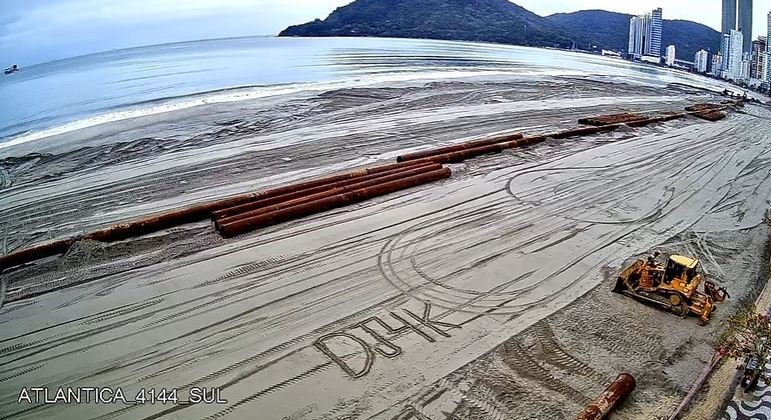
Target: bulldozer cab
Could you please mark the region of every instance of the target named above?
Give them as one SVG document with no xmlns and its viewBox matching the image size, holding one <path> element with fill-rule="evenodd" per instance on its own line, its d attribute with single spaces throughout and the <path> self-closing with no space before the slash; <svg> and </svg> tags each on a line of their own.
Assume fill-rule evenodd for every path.
<svg viewBox="0 0 771 420">
<path fill-rule="evenodd" d="M 677 255 L 671 255 L 668 261 L 664 276 L 664 282 L 669 284 L 676 280 L 678 280 L 686 285 L 690 284 L 696 275 L 696 272 L 698 264 L 698 260 L 683 256 Z"/>
</svg>

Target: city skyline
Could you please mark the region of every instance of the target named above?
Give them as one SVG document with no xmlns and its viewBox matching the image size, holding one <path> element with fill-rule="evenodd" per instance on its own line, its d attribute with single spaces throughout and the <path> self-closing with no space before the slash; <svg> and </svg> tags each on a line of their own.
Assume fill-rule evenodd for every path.
<svg viewBox="0 0 771 420">
<path fill-rule="evenodd" d="M 753 0 L 722 0 L 721 33 L 723 34 L 730 33 L 731 30 L 736 30 L 741 32 L 743 37 L 743 52 L 749 52 L 751 48 L 751 41 L 753 38 Z"/>
<path fill-rule="evenodd" d="M 766 87 L 771 79 L 771 51 L 767 42 L 771 37 L 771 10 L 767 14 L 765 24 L 766 34 L 756 38 L 752 36 L 753 20 L 751 12 L 753 4 L 752 0 L 722 0 L 722 29 L 720 49 L 712 54 L 703 47 L 693 55 L 693 62 L 676 58 L 677 45 L 668 45 L 663 56 L 660 50 L 662 9 L 658 8 L 643 15 L 631 16 L 630 21 L 627 57 L 633 60 L 638 60 L 661 65 L 663 59 L 666 66 L 688 69 L 701 73 L 709 72 L 715 76 L 741 83 L 746 83 L 758 87 L 762 85 Z"/>
</svg>

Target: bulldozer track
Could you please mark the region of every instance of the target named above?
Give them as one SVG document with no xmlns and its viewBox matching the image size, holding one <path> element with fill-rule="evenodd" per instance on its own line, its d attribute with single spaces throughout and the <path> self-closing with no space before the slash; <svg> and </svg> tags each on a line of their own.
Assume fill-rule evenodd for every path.
<svg viewBox="0 0 771 420">
<path fill-rule="evenodd" d="M 510 419 L 512 414 L 509 410 L 499 402 L 496 395 L 496 391 L 487 386 L 483 381 L 479 381 L 472 386 L 472 388 L 464 400 L 469 407 L 469 419 L 492 420 L 505 420 Z"/>
<path fill-rule="evenodd" d="M 559 379 L 535 360 L 516 340 L 511 340 L 505 343 L 501 352 L 501 356 L 505 364 L 520 376 L 536 381 L 545 388 L 564 395 L 579 404 L 584 404 L 589 403 L 590 399 L 574 388 Z"/>
<path fill-rule="evenodd" d="M 547 396 L 527 385 L 517 381 L 504 364 L 503 360 L 497 359 L 481 380 L 490 388 L 495 391 L 497 400 L 503 404 L 511 414 L 511 419 L 532 419 L 533 413 L 537 413 L 545 419 L 554 419 L 563 418 L 564 414 L 550 406 L 546 406 L 538 402 L 548 400 Z"/>
<path fill-rule="evenodd" d="M 614 334 L 601 326 L 613 322 L 613 318 L 602 316 L 587 324 L 573 318 L 567 318 L 560 326 L 571 331 L 580 331 L 595 342 L 598 346 L 614 354 L 624 356 L 632 356 L 645 360 L 658 360 L 653 355 L 664 350 L 661 337 L 657 333 L 646 328 L 645 324 L 634 322 L 634 331 L 639 331 L 639 334 Z M 604 307 L 610 304 L 602 298 L 598 300 L 588 300 L 580 310 L 596 314 L 605 314 Z M 617 299 L 629 299 L 620 295 Z M 650 308 L 651 311 L 659 311 L 655 308 Z"/>
<path fill-rule="evenodd" d="M 533 326 L 533 330 L 544 351 L 544 358 L 551 364 L 589 378 L 601 385 L 608 383 L 609 379 L 595 370 L 587 364 L 568 353 L 559 343 L 556 339 L 552 330 L 546 321 L 540 321 Z"/>
</svg>

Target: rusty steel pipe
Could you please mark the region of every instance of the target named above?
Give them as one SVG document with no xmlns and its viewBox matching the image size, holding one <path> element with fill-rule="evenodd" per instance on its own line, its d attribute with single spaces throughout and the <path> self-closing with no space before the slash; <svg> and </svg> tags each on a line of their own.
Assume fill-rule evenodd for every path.
<svg viewBox="0 0 771 420">
<path fill-rule="evenodd" d="M 332 209 L 390 193 L 450 177 L 451 173 L 449 168 L 442 169 L 386 183 L 380 183 L 370 188 L 364 188 L 328 197 L 276 211 L 226 224 L 221 225 L 219 232 L 224 236 L 229 237 L 252 231 L 256 229 Z"/>
<path fill-rule="evenodd" d="M 206 219 L 211 208 L 216 208 L 213 203 L 209 203 L 148 217 L 143 219 L 114 225 L 85 234 L 82 238 L 96 241 L 107 242 L 117 241 L 158 231 L 166 228 L 199 221 Z"/>
<path fill-rule="evenodd" d="M 116 241 L 146 234 L 182 224 L 204 220 L 211 216 L 211 212 L 238 205 L 258 199 L 278 195 L 322 185 L 328 183 L 390 171 L 395 169 L 411 167 L 419 163 L 411 162 L 387 164 L 345 173 L 316 179 L 286 186 L 253 193 L 249 193 L 184 208 L 148 217 L 140 220 L 115 225 L 86 234 L 81 238 L 107 242 Z M 35 246 L 0 257 L 0 271 L 9 268 L 52 256 L 66 253 L 72 244 L 80 238 L 75 237 L 54 242 Z"/>
<path fill-rule="evenodd" d="M 411 172 L 419 168 L 435 165 L 436 164 L 425 162 L 402 166 L 390 170 L 328 183 L 314 187 L 295 191 L 280 195 L 276 195 L 248 202 L 240 205 L 219 210 L 213 211 L 211 215 L 213 219 L 220 219 L 245 213 L 268 206 L 323 192 L 344 186 L 389 176 L 395 174 Z M 433 169 L 439 169 L 437 166 Z"/>
<path fill-rule="evenodd" d="M 336 175 L 327 176 L 310 180 L 265 190 L 240 195 L 204 205 L 207 206 L 206 211 L 210 212 L 239 205 L 256 200 L 294 192 L 327 184 L 333 182 L 343 181 L 349 179 L 395 170 L 413 165 L 412 161 L 403 163 L 387 164 L 368 168 L 364 168 Z"/>
<path fill-rule="evenodd" d="M 479 147 L 508 142 L 524 138 L 523 134 L 517 133 L 518 134 L 503 135 L 479 140 L 471 141 L 449 146 L 411 153 L 397 156 L 397 162 L 403 162 L 420 159 L 432 156 L 446 154 Z"/>
<path fill-rule="evenodd" d="M 575 420 L 599 420 L 604 419 L 632 393 L 636 386 L 636 381 L 633 376 L 627 373 L 621 373 L 606 389 L 606 390 L 580 412 Z"/>
<path fill-rule="evenodd" d="M 214 220 L 215 229 L 218 230 L 220 225 L 234 222 L 238 220 L 255 217 L 255 216 L 314 201 L 331 196 L 364 188 L 369 188 L 384 183 L 395 181 L 417 175 L 442 169 L 441 164 L 433 163 L 429 163 L 424 165 L 415 165 L 413 169 L 391 173 L 386 172 L 387 175 L 367 180 L 363 179 L 367 177 L 357 178 L 357 182 L 345 185 L 341 185 L 313 194 L 305 194 L 293 199 L 269 204 L 257 207 L 249 211 L 233 214 L 229 216 L 216 218 Z"/>
<path fill-rule="evenodd" d="M 683 118 L 688 114 L 684 113 L 677 113 L 675 114 L 667 115 L 656 117 L 654 117 L 642 120 L 631 122 L 625 123 L 631 127 L 641 127 L 653 123 L 664 122 L 677 119 Z"/>
<path fill-rule="evenodd" d="M 164 213 L 139 220 L 115 225 L 83 235 L 85 239 L 107 242 L 121 240 L 154 232 L 171 227 L 203 220 L 209 218 L 212 212 L 226 208 L 237 206 L 255 200 L 293 192 L 337 181 L 361 177 L 377 173 L 386 172 L 398 168 L 412 167 L 416 163 L 408 162 L 406 163 L 388 164 L 320 178 L 276 188 L 245 194 Z"/>
<path fill-rule="evenodd" d="M 709 111 L 705 111 L 695 112 L 691 114 L 698 118 L 713 122 L 721 120 L 727 117 L 726 113 L 720 111 L 714 110 Z"/>
<path fill-rule="evenodd" d="M 349 172 L 319 178 L 260 191 L 248 193 L 201 205 L 207 213 L 226 208 L 232 207 L 252 201 L 294 192 L 331 183 L 399 169 L 408 167 L 415 164 L 411 162 L 387 164 L 367 168 L 364 168 Z M 208 214 L 203 218 L 209 217 Z"/>
<path fill-rule="evenodd" d="M 56 255 L 65 254 L 76 241 L 76 238 L 69 238 L 39 245 L 19 251 L 8 254 L 0 257 L 0 272 L 8 268 L 24 264 L 33 261 Z"/>
<path fill-rule="evenodd" d="M 565 130 L 550 134 L 546 134 L 545 137 L 550 137 L 554 139 L 563 139 L 571 137 L 582 136 L 587 135 L 596 134 L 601 132 L 612 131 L 619 128 L 622 124 L 607 124 L 609 125 L 598 126 L 582 127 Z"/>
<path fill-rule="evenodd" d="M 725 108 L 722 104 L 706 103 L 698 103 L 693 105 L 687 106 L 685 108 L 686 111 L 693 112 L 706 111 L 721 110 Z"/>
<path fill-rule="evenodd" d="M 581 124 L 597 126 L 602 126 L 612 124 L 625 123 L 627 122 L 641 120 L 649 117 L 640 114 L 632 113 L 621 113 L 617 114 L 612 114 L 578 119 L 578 123 Z"/>
<path fill-rule="evenodd" d="M 451 153 L 426 157 L 421 159 L 409 162 L 425 162 L 448 163 L 455 163 L 460 162 L 466 159 L 486 154 L 500 152 L 504 150 L 539 143 L 546 139 L 542 136 L 534 136 L 532 137 L 525 137 L 521 139 L 508 142 L 500 143 L 468 149 Z"/>
</svg>

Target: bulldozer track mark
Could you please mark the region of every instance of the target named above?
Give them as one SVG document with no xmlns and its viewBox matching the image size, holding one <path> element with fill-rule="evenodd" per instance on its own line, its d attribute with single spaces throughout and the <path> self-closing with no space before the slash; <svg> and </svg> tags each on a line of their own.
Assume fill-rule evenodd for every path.
<svg viewBox="0 0 771 420">
<path fill-rule="evenodd" d="M 85 321 L 80 324 L 85 325 L 89 325 L 103 322 L 110 319 L 118 317 L 132 314 L 157 305 L 163 302 L 166 299 L 160 298 L 149 301 L 137 304 L 127 308 L 114 311 Z"/>
<path fill-rule="evenodd" d="M 169 281 L 188 276 L 193 273 L 187 272 L 183 272 L 185 273 L 176 274 L 172 276 L 162 277 L 158 279 L 152 280 L 138 284 L 139 287 L 148 287 L 163 283 Z"/>
<path fill-rule="evenodd" d="M 9 381 L 10 380 L 15 379 L 22 376 L 39 369 L 44 366 L 46 365 L 44 364 L 39 364 L 41 365 L 36 365 L 26 369 L 22 370 L 19 371 L 11 375 L 0 378 L 0 383 Z"/>
<path fill-rule="evenodd" d="M 519 343 L 512 339 L 505 343 L 499 352 L 501 357 L 505 364 L 519 375 L 528 378 L 537 382 L 544 387 L 551 390 L 562 394 L 579 404 L 584 404 L 589 403 L 590 399 L 574 388 L 552 375 L 551 372 L 542 366 L 534 359 L 530 355 Z"/>
<path fill-rule="evenodd" d="M 0 355 L 9 355 L 21 351 L 44 345 L 48 345 L 47 350 L 69 342 L 76 341 L 81 337 L 92 335 L 90 331 L 71 332 L 67 331 L 56 334 L 37 340 L 25 342 L 21 342 L 4 348 L 0 348 Z M 162 298 L 151 301 L 134 305 L 112 312 L 108 312 L 93 318 L 89 318 L 75 324 L 71 324 L 70 328 L 76 328 L 80 326 L 88 326 L 97 323 L 103 322 L 114 318 L 131 314 L 144 309 L 150 308 L 162 302 Z M 114 326 L 122 326 L 123 322 L 100 327 L 95 330 L 97 333 L 109 330 Z"/>
<path fill-rule="evenodd" d="M 3 309 L 2 301 L 0 301 L 0 310 L 3 310 L 0 314 L 6 316 L 11 313 L 28 307 L 36 305 L 37 302 L 33 299 L 27 301 L 21 302 L 17 302 L 13 305 L 7 306 Z M 0 325 L 4 322 L 8 322 L 8 318 L 0 317 Z M 0 340 L 1 342 L 5 340 Z"/>
<path fill-rule="evenodd" d="M 300 260 L 306 257 L 305 255 L 300 255 L 293 257 L 287 257 L 282 255 L 270 258 L 245 265 L 229 271 L 226 273 L 212 280 L 202 282 L 194 286 L 194 288 L 200 288 L 224 281 L 242 277 L 249 275 L 255 272 L 274 268 L 286 263 Z"/>
<path fill-rule="evenodd" d="M 202 298 L 211 298 L 206 301 L 180 311 L 169 314 L 143 325 L 142 329 L 157 327 L 157 326 L 190 313 L 198 311 L 205 308 L 209 308 L 216 304 L 228 301 L 232 303 L 239 302 L 250 299 L 252 296 L 248 293 L 263 286 L 263 282 L 253 282 L 246 285 L 237 285 L 225 290 L 226 294 L 219 290 L 210 293 Z M 312 290 L 327 287 L 328 285 L 323 283 L 314 285 L 278 299 L 261 305 L 261 307 L 302 294 L 306 293 Z M 203 300 L 198 298 L 174 305 L 178 307 Z M 367 260 L 365 257 L 360 260 L 351 262 L 345 266 L 355 265 L 356 263 Z M 255 311 L 261 309 L 258 307 L 245 312 Z M 283 267 L 288 271 L 292 267 Z M 167 310 L 172 308 L 164 308 Z M 260 280 L 266 280 L 261 278 Z"/>
<path fill-rule="evenodd" d="M 639 331 L 639 334 L 610 333 L 599 326 L 614 323 L 613 318 L 602 317 L 589 324 L 583 323 L 579 325 L 575 324 L 576 321 L 569 318 L 565 320 L 565 328 L 574 331 L 580 331 L 588 337 L 592 337 L 599 347 L 603 348 L 612 353 L 625 356 L 632 355 L 643 360 L 657 360 L 650 358 L 658 353 L 663 355 L 664 351 L 661 338 L 656 331 L 652 331 L 644 325 L 633 322 L 634 331 Z M 587 311 L 602 315 L 604 302 L 592 301 L 587 303 Z M 642 306 L 641 310 L 657 311 L 659 309 Z M 629 299 L 619 295 L 617 299 Z"/>
<path fill-rule="evenodd" d="M 600 385 L 604 385 L 608 383 L 610 379 L 596 371 L 592 367 L 568 353 L 558 342 L 546 320 L 543 320 L 533 325 L 533 330 L 544 351 L 544 356 L 549 363 L 556 366 L 564 368 L 574 373 L 590 378 Z"/>
<path fill-rule="evenodd" d="M 549 400 L 540 390 L 529 387 L 516 381 L 509 368 L 505 367 L 504 362 L 497 356 L 491 374 L 482 376 L 482 380 L 489 382 L 492 388 L 498 392 L 498 400 L 506 406 L 512 414 L 512 418 L 517 418 L 517 413 L 521 413 L 520 418 L 524 419 L 532 413 L 537 412 L 542 415 L 545 415 L 544 419 L 556 419 L 564 417 L 562 412 L 540 402 Z"/>
<path fill-rule="evenodd" d="M 483 386 L 479 386 L 476 390 L 476 393 L 469 393 L 472 395 L 467 395 L 465 399 L 466 403 L 470 408 L 469 419 L 492 420 L 506 420 L 511 418 L 511 413 L 499 406 L 495 400 L 495 396 L 493 391 Z M 476 394 L 478 392 L 478 398 Z"/>
<path fill-rule="evenodd" d="M 51 405 L 47 405 L 40 403 L 42 404 L 35 404 L 26 408 L 19 410 L 6 413 L 0 413 L 0 420 L 7 419 L 17 418 L 27 413 L 33 412 L 37 410 L 50 410 Z"/>
</svg>

